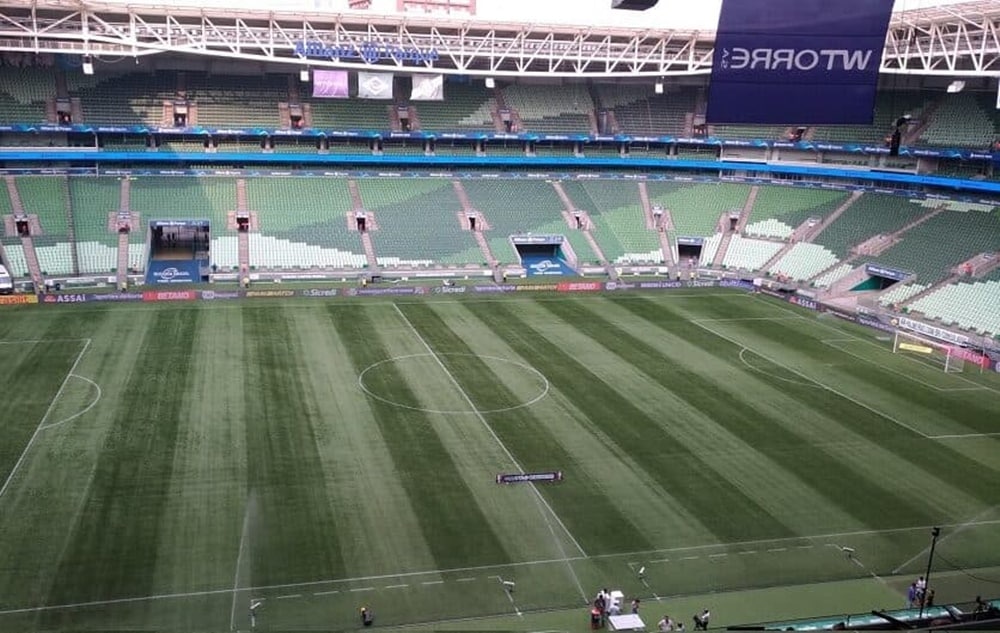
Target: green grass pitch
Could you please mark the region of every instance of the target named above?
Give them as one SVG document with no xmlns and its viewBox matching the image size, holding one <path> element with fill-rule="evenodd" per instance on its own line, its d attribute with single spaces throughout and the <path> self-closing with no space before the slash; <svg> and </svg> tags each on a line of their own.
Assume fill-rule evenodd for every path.
<svg viewBox="0 0 1000 633">
<path fill-rule="evenodd" d="M 213 631 L 248 630 L 250 601 L 259 601 L 258 630 L 355 629 L 361 604 L 375 609 L 378 625 L 403 625 L 502 615 L 516 629 L 520 614 L 581 607 L 603 585 L 656 604 L 682 596 L 876 578 L 891 596 L 924 569 L 930 526 L 945 527 L 938 549 L 939 602 L 999 593 L 1000 571 L 1000 381 L 996 374 L 949 374 L 892 352 L 878 334 L 767 299 L 715 290 L 672 294 L 446 300 L 302 300 L 173 305 L 92 305 L 6 309 L 0 317 L 0 377 L 5 401 L 0 412 L 0 631 L 161 629 Z M 561 484 L 496 485 L 496 473 L 562 470 Z"/>
</svg>

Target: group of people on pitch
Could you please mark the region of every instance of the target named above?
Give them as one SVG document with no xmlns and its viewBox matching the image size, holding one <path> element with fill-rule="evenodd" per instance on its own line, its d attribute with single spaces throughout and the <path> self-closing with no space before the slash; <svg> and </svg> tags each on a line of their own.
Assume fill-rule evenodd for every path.
<svg viewBox="0 0 1000 633">
<path fill-rule="evenodd" d="M 607 624 L 608 617 L 621 614 L 621 607 L 618 602 L 613 600 L 609 591 L 605 588 L 599 591 L 593 602 L 591 610 L 591 624 L 593 629 L 604 628 Z M 669 615 L 664 615 L 657 625 L 657 631 L 676 631 L 681 632 L 685 631 L 685 625 L 680 621 L 675 621 Z M 711 614 L 707 608 L 693 616 L 694 630 L 707 631 Z M 635 598 L 630 602 L 631 613 L 638 615 L 641 604 L 640 598 Z"/>
</svg>

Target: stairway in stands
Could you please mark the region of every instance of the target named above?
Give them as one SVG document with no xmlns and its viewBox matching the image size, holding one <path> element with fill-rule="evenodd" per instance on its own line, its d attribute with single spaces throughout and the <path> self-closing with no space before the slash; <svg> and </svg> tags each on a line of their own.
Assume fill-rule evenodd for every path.
<svg viewBox="0 0 1000 633">
<path fill-rule="evenodd" d="M 44 288 L 44 281 L 31 235 L 21 238 L 25 261 L 28 267 L 30 276 L 37 292 Z M 25 215 L 24 208 L 16 186 L 15 177 L 8 174 L 5 178 L 5 182 L 12 207 L 14 215 Z"/>
<path fill-rule="evenodd" d="M 638 187 L 641 204 L 646 220 L 647 228 L 657 232 L 662 253 L 663 261 L 668 267 L 678 264 L 669 236 L 668 232 L 673 230 L 673 223 L 669 209 L 663 209 L 658 228 L 650 200 L 647 187 L 645 182 L 639 182 Z"/>
<path fill-rule="evenodd" d="M 750 190 L 749 194 L 740 213 L 739 219 L 735 230 L 729 230 L 730 221 L 728 212 L 723 214 L 720 220 L 720 227 L 723 237 L 714 257 L 712 264 L 713 267 L 721 267 L 733 236 L 737 234 L 742 234 L 752 212 L 755 202 L 760 190 L 758 186 L 753 186 Z"/>
<path fill-rule="evenodd" d="M 247 274 L 250 269 L 249 238 L 249 231 L 238 231 L 238 254 L 239 268 L 241 275 Z M 236 210 L 238 214 L 244 212 L 248 212 L 246 183 L 245 179 L 241 178 L 236 180 Z"/>
<path fill-rule="evenodd" d="M 366 257 L 368 267 L 370 274 L 378 274 L 380 270 L 374 245 L 369 232 L 377 228 L 377 226 L 374 221 L 374 215 L 365 209 L 363 199 L 357 183 L 355 179 L 349 179 L 347 182 L 349 192 L 352 202 L 352 215 L 360 211 L 365 213 L 367 217 L 367 229 L 359 234 Z"/>
<path fill-rule="evenodd" d="M 498 262 L 491 249 L 488 242 L 483 233 L 488 227 L 483 225 L 485 221 L 482 215 L 473 206 L 461 181 L 459 180 L 453 180 L 452 182 L 455 193 L 461 205 L 461 214 L 465 218 L 473 214 L 477 216 L 478 227 L 472 231 L 474 237 L 485 260 L 494 272 L 494 276 L 496 276 Z"/>
<path fill-rule="evenodd" d="M 69 243 L 71 259 L 71 267 L 72 273 L 76 276 L 80 274 L 77 243 L 75 231 L 75 222 L 73 214 L 73 209 L 72 198 L 70 192 L 68 176 L 64 175 L 61 179 L 61 184 L 66 203 L 67 223 L 67 235 Z"/>
<path fill-rule="evenodd" d="M 129 262 L 129 241 L 130 233 L 119 231 L 118 236 L 116 280 L 118 289 L 124 289 L 127 287 Z M 130 202 L 131 180 L 128 176 L 120 179 L 119 206 L 119 214 L 130 213 Z M 135 227 L 130 226 L 130 230 Z"/>
<path fill-rule="evenodd" d="M 590 246 L 597 259 L 605 269 L 608 275 L 611 280 L 617 280 L 618 277 L 616 269 L 607 260 L 601 248 L 593 236 L 591 229 L 592 223 L 588 215 L 583 223 L 583 228 L 580 230 Z M 586 214 L 586 212 L 578 209 L 566 193 L 561 184 L 557 181 L 552 181 L 552 185 L 564 206 L 564 217 L 571 218 L 576 214 Z M 581 254 L 577 254 L 578 261 Z"/>
</svg>

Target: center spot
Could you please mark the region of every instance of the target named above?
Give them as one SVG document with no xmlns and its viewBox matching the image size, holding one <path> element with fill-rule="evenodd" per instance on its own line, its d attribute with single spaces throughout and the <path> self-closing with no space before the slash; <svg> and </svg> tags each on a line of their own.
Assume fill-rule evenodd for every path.
<svg viewBox="0 0 1000 633">
<path fill-rule="evenodd" d="M 499 357 L 459 353 L 422 353 L 390 358 L 373 364 L 363 370 L 358 377 L 359 388 L 370 397 L 383 403 L 405 409 L 437 414 L 457 415 L 501 413 L 533 405 L 548 395 L 550 384 L 543 374 L 536 369 L 518 361 Z M 498 383 L 521 399 L 507 406 L 492 408 L 474 408 L 469 405 L 459 388 L 447 376 L 436 360 L 441 359 L 446 368 L 450 357 L 476 358 L 485 365 L 496 378 Z M 392 367 L 406 380 L 408 389 L 393 390 L 384 373 Z M 448 369 L 475 404 L 476 399 L 458 375 Z M 462 407 L 439 405 L 434 403 L 453 403 L 457 401 L 462 402 Z M 431 378 L 420 382 L 421 375 Z M 441 383 L 448 386 L 444 389 L 440 388 Z"/>
</svg>

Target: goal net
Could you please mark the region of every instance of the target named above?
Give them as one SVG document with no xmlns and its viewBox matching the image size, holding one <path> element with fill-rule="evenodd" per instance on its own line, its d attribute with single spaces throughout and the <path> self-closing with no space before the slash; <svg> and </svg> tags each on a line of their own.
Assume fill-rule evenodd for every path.
<svg viewBox="0 0 1000 633">
<path fill-rule="evenodd" d="M 961 355 L 957 353 L 953 346 L 909 332 L 897 330 L 893 340 L 893 353 L 901 354 L 915 358 L 930 365 L 938 367 L 947 373 L 961 373 L 964 369 L 964 360 Z"/>
</svg>

